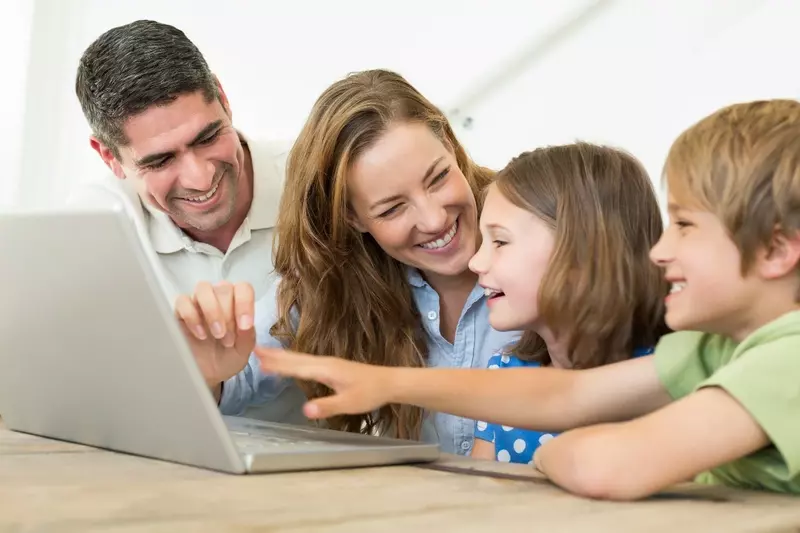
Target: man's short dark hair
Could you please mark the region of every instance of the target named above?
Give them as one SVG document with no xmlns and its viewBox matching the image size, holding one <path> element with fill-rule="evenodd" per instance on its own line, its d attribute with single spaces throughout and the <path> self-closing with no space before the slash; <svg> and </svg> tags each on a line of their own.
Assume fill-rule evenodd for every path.
<svg viewBox="0 0 800 533">
<path fill-rule="evenodd" d="M 216 81 L 200 51 L 182 31 L 170 25 L 148 20 L 139 20 L 107 31 L 94 41 L 83 53 L 77 71 L 75 90 L 84 114 L 95 136 L 119 158 L 118 147 L 126 145 L 128 141 L 122 129 L 127 119 L 155 105 L 165 105 L 182 95 L 202 91 L 208 102 L 219 97 Z"/>
</svg>

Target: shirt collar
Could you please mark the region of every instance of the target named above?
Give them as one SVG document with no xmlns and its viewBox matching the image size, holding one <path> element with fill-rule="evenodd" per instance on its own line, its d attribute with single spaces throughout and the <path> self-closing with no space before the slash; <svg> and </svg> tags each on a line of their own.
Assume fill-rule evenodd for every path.
<svg viewBox="0 0 800 533">
<path fill-rule="evenodd" d="M 414 287 L 421 288 L 426 287 L 427 283 L 421 275 L 418 269 L 408 266 L 406 267 L 407 279 L 410 285 Z"/>
<path fill-rule="evenodd" d="M 249 148 L 253 169 L 253 197 L 250 209 L 244 223 L 251 231 L 275 227 L 277 219 L 280 195 L 283 183 L 285 159 L 286 153 L 278 151 L 274 154 L 260 150 L 241 133 L 237 131 L 243 145 Z M 172 220 L 168 215 L 145 202 L 139 201 L 149 216 L 149 232 L 152 245 L 157 253 L 165 254 L 177 252 L 187 247 L 193 241 Z"/>
</svg>

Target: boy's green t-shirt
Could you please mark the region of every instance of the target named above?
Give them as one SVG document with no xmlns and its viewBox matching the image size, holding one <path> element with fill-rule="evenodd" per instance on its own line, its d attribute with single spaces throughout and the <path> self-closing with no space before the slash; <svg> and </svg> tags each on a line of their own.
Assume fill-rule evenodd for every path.
<svg viewBox="0 0 800 533">
<path fill-rule="evenodd" d="M 663 337 L 656 348 L 654 358 L 659 378 L 674 399 L 679 399 L 703 387 L 716 386 L 723 389 L 742 404 L 769 437 L 772 445 L 753 454 L 701 474 L 695 478 L 697 482 L 722 484 L 744 488 L 761 489 L 800 494 L 800 310 L 786 314 L 755 331 L 739 344 L 724 336 L 689 331 L 677 332 Z"/>
</svg>

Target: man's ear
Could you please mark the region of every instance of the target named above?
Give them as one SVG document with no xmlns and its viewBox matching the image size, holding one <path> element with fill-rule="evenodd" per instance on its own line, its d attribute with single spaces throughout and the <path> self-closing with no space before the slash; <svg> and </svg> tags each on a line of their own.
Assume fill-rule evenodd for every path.
<svg viewBox="0 0 800 533">
<path fill-rule="evenodd" d="M 101 142 L 100 140 L 93 136 L 90 136 L 90 145 L 99 155 L 103 161 L 119 179 L 125 179 L 123 167 L 110 148 Z"/>
<path fill-rule="evenodd" d="M 229 118 L 232 119 L 232 112 L 230 106 L 229 101 L 225 92 L 219 79 L 216 75 L 213 75 L 217 88 L 219 95 L 220 102 Z"/>
<path fill-rule="evenodd" d="M 796 231 L 788 235 L 779 228 L 776 228 L 772 240 L 768 249 L 764 250 L 758 260 L 758 268 L 761 276 L 767 279 L 781 278 L 797 270 L 798 265 L 800 262 L 800 232 Z"/>
</svg>

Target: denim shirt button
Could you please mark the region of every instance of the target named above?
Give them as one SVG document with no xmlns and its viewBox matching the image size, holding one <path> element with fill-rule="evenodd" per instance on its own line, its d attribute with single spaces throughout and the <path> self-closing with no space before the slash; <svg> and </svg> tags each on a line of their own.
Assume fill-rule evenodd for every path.
<svg viewBox="0 0 800 533">
<path fill-rule="evenodd" d="M 471 443 L 468 441 L 463 441 L 461 444 L 461 448 L 465 451 L 469 450 L 471 446 Z"/>
<path fill-rule="evenodd" d="M 428 319 L 433 320 L 435 320 L 437 317 L 437 313 L 434 311 L 429 311 L 427 315 Z"/>
</svg>

